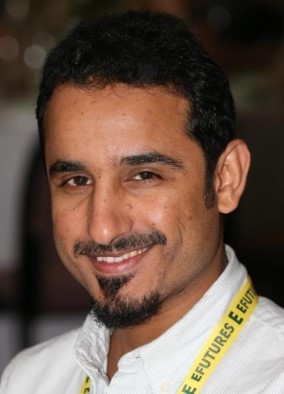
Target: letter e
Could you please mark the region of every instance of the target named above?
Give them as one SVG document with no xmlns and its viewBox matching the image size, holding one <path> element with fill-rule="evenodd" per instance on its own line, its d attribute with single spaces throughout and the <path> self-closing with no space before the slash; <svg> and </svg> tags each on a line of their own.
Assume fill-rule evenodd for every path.
<svg viewBox="0 0 284 394">
<path fill-rule="evenodd" d="M 228 316 L 239 325 L 243 322 L 243 318 L 241 318 L 236 314 L 235 314 L 231 311 Z"/>
</svg>

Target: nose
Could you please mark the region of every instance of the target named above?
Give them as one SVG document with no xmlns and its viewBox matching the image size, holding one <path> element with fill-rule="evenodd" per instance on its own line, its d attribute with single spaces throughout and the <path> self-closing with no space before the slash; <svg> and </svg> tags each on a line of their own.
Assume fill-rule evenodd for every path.
<svg viewBox="0 0 284 394">
<path fill-rule="evenodd" d="M 94 191 L 90 200 L 88 216 L 88 234 L 90 238 L 100 244 L 106 245 L 112 242 L 116 238 L 131 231 L 132 225 L 131 213 L 124 193 L 112 187 L 97 186 Z"/>
</svg>

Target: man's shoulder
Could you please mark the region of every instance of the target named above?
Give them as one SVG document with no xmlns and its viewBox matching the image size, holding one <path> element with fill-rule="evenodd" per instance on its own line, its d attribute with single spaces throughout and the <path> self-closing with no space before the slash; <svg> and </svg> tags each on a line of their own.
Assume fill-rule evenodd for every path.
<svg viewBox="0 0 284 394">
<path fill-rule="evenodd" d="M 259 301 L 257 306 L 253 314 L 252 319 L 252 323 L 255 329 L 254 335 L 260 334 L 260 337 L 265 336 L 267 341 L 270 337 L 270 345 L 274 344 L 277 349 L 277 353 L 282 355 L 284 359 L 284 309 L 270 300 L 264 297 L 259 297 Z"/>
<path fill-rule="evenodd" d="M 31 363 L 35 362 L 37 364 L 42 359 L 48 359 L 65 357 L 69 357 L 72 352 L 74 348 L 77 337 L 78 337 L 79 329 L 73 330 L 43 342 L 23 350 L 12 360 L 11 364 L 24 364 Z"/>
<path fill-rule="evenodd" d="M 0 394 L 8 392 L 14 393 L 18 387 L 29 387 L 37 381 L 38 377 L 56 375 L 63 365 L 68 369 L 75 369 L 76 363 L 73 354 L 74 348 L 78 335 L 79 330 L 73 330 L 69 332 L 21 351 L 10 363 L 6 368 L 1 379 Z M 7 386 L 10 391 L 8 391 Z"/>
<path fill-rule="evenodd" d="M 284 342 L 284 309 L 276 304 L 272 301 L 264 297 L 259 297 L 259 301 L 258 306 L 253 314 L 253 318 L 261 325 L 262 325 L 268 329 L 275 332 L 275 335 L 277 332 L 279 336 Z"/>
</svg>

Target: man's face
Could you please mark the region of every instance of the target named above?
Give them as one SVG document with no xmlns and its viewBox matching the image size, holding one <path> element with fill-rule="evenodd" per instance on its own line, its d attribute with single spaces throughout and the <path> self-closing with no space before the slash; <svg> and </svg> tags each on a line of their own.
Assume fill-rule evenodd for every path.
<svg viewBox="0 0 284 394">
<path fill-rule="evenodd" d="M 188 101 L 158 88 L 135 88 L 119 84 L 100 90 L 85 90 L 70 86 L 59 87 L 54 93 L 49 104 L 46 116 L 46 162 L 51 189 L 53 222 L 56 245 L 60 256 L 67 268 L 87 289 L 95 301 L 98 316 L 109 326 L 122 326 L 137 324 L 158 311 L 173 311 L 196 301 L 220 273 L 223 261 L 220 218 L 216 206 L 208 209 L 205 202 L 205 163 L 201 149 L 186 133 L 186 121 L 188 113 Z"/>
</svg>

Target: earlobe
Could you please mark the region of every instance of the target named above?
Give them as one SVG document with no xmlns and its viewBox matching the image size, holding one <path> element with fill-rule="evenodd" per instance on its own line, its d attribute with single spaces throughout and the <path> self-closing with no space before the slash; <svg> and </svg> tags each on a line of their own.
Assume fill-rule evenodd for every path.
<svg viewBox="0 0 284 394">
<path fill-rule="evenodd" d="M 216 166 L 215 179 L 215 192 L 216 192 L 218 208 L 220 213 L 228 213 L 237 208 L 245 187 L 247 176 L 250 165 L 250 153 L 246 144 L 241 140 L 232 140 L 227 146 L 226 149 L 220 157 Z"/>
</svg>

